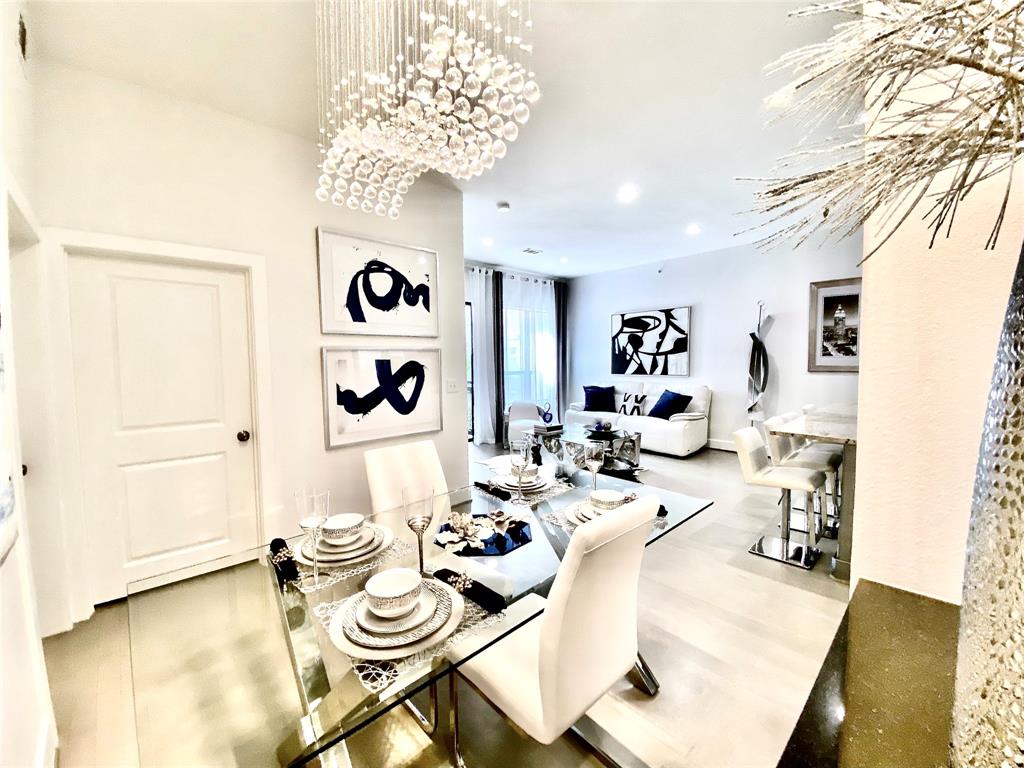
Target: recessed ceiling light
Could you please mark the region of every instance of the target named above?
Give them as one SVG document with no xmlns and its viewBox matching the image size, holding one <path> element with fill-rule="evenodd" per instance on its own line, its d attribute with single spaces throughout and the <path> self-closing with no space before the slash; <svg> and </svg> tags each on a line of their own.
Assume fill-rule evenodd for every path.
<svg viewBox="0 0 1024 768">
<path fill-rule="evenodd" d="M 622 204 L 631 204 L 639 197 L 639 189 L 634 183 L 627 183 L 620 186 L 617 192 L 617 200 Z"/>
<path fill-rule="evenodd" d="M 561 257 L 559 261 L 560 261 L 560 263 L 564 264 L 568 263 L 569 260 L 568 257 Z"/>
<path fill-rule="evenodd" d="M 701 235 L 702 229 L 701 225 L 695 222 L 692 222 L 687 225 L 685 229 L 685 233 L 690 236 Z"/>
<path fill-rule="evenodd" d="M 495 241 L 492 237 L 484 237 L 481 241 L 483 246 L 489 248 L 493 246 Z"/>
<path fill-rule="evenodd" d="M 510 209 L 510 203 L 506 201 L 498 201 L 496 205 L 499 212 L 508 212 Z"/>
</svg>

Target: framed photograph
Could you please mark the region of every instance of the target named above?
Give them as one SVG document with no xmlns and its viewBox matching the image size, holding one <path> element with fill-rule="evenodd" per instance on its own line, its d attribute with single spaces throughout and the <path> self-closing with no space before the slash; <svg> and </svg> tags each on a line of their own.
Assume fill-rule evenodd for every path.
<svg viewBox="0 0 1024 768">
<path fill-rule="evenodd" d="M 318 269 L 322 334 L 339 334 L 438 337 L 437 253 L 430 250 L 365 239 L 317 228 Z"/>
<path fill-rule="evenodd" d="M 861 295 L 861 277 L 810 283 L 809 321 L 808 372 L 857 372 L 859 368 L 859 334 Z"/>
<path fill-rule="evenodd" d="M 611 320 L 611 373 L 621 375 L 650 375 L 689 376 L 689 366 L 690 306 L 667 309 L 648 310 L 613 314 Z"/>
<path fill-rule="evenodd" d="M 330 449 L 356 443 L 442 430 L 441 392 L 441 361 L 439 349 L 356 349 L 322 348 L 324 400 L 325 446 Z"/>
</svg>

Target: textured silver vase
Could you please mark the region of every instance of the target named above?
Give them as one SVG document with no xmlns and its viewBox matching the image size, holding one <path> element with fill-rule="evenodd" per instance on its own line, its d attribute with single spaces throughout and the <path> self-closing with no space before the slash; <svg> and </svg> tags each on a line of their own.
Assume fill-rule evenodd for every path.
<svg viewBox="0 0 1024 768">
<path fill-rule="evenodd" d="M 955 768 L 970 766 L 1024 766 L 1024 252 L 1022 248 L 1003 325 L 988 402 L 973 495 L 959 634 L 950 759 Z"/>
</svg>

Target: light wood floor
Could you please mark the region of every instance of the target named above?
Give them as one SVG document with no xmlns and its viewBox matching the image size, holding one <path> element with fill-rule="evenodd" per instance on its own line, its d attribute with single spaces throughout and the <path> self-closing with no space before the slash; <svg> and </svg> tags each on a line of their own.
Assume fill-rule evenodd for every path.
<svg viewBox="0 0 1024 768">
<path fill-rule="evenodd" d="M 828 579 L 824 560 L 810 573 L 746 554 L 746 549 L 759 533 L 773 530 L 778 517 L 776 493 L 743 485 L 734 453 L 706 450 L 683 461 L 645 453 L 644 483 L 714 500 L 714 506 L 647 550 L 641 582 L 640 645 L 663 687 L 658 697 L 647 698 L 624 681 L 592 709 L 590 715 L 653 768 L 767 768 L 776 764 L 846 606 L 847 588 Z M 260 712 L 299 709 L 288 665 L 275 662 L 285 650 L 282 635 L 263 631 L 276 620 L 273 606 L 240 595 L 245 610 L 231 619 L 253 623 L 228 655 L 236 669 L 215 669 L 202 658 L 224 658 L 223 648 L 205 647 L 204 638 L 169 635 L 154 647 L 162 652 L 164 668 L 136 679 L 140 686 L 139 721 L 148 733 L 164 723 L 160 747 L 143 751 L 142 765 L 274 766 L 273 750 L 283 723 L 268 721 Z M 61 766 L 139 766 L 126 605 L 122 603 L 99 608 L 92 619 L 44 643 L 58 725 Z M 550 766 L 554 768 L 601 765 L 570 737 L 544 748 L 520 736 L 468 690 L 463 691 L 465 752 L 474 766 Z M 426 768 L 446 765 L 444 752 L 428 741 L 406 716 L 388 716 L 351 741 L 350 752 L 356 766 Z M 159 609 L 170 622 L 220 608 L 175 601 L 173 589 Z M 204 715 L 203 703 L 220 696 L 238 699 L 237 717 L 230 722 Z M 269 688 L 281 698 L 270 707 L 252 696 Z M 238 733 L 248 735 L 245 749 L 228 749 Z M 494 449 L 470 448 L 471 459 L 492 454 Z"/>
</svg>

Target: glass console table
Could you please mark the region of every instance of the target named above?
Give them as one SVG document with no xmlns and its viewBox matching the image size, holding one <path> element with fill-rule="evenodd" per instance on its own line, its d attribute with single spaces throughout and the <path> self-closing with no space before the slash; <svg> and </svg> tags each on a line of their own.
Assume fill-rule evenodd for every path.
<svg viewBox="0 0 1024 768">
<path fill-rule="evenodd" d="M 373 572 L 394 567 L 417 567 L 416 538 L 405 525 L 402 509 L 369 517 L 396 534 L 393 543 L 368 563 L 320 572 L 324 585 L 314 591 L 290 581 L 280 587 L 265 548 L 130 584 L 128 602 L 129 637 L 140 765 L 222 764 L 252 766 L 350 765 L 346 742 L 389 713 L 402 708 L 434 742 L 450 745 L 451 731 L 438 717 L 437 685 L 456 669 L 444 654 L 449 644 L 473 636 L 479 653 L 541 615 L 543 602 L 522 599 L 531 594 L 545 596 L 574 529 L 562 512 L 590 495 L 590 475 L 581 471 L 562 483 L 561 493 L 531 506 L 504 502 L 476 488 L 463 488 L 435 498 L 435 516 L 424 540 L 427 570 L 463 573 L 502 597 L 506 607 L 492 613 L 467 598 L 465 613 L 452 638 L 410 656 L 386 662 L 366 662 L 346 655 L 332 642 L 326 628 L 338 603 L 359 592 Z M 434 543 L 435 533 L 451 511 L 489 514 L 504 507 L 529 523 L 533 541 L 503 555 L 461 557 Z M 712 502 L 616 479 L 602 478 L 601 486 L 658 496 L 664 508 L 648 537 L 648 546 L 710 506 Z M 637 764 L 615 741 L 584 717 L 575 729 L 614 764 Z M 640 659 L 636 670 L 641 688 L 654 695 L 658 683 Z M 289 545 L 298 550 L 304 538 L 296 537 Z M 488 471 L 474 466 L 475 480 Z"/>
</svg>

